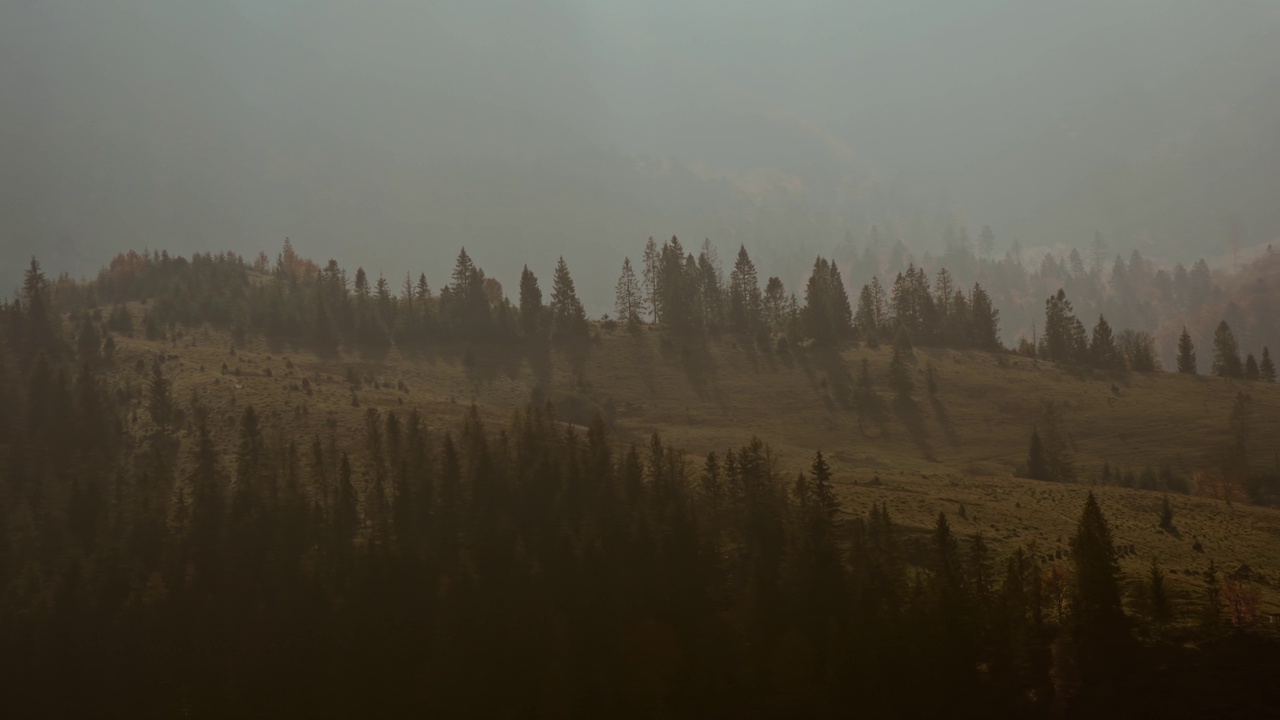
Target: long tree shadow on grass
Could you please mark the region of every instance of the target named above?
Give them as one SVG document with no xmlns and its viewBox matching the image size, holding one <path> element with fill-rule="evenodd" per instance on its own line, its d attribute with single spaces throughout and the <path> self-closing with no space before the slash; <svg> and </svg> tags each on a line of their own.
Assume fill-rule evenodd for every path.
<svg viewBox="0 0 1280 720">
<path fill-rule="evenodd" d="M 638 373 L 650 397 L 654 397 L 658 394 L 656 379 L 653 369 L 656 359 L 647 337 L 647 332 L 642 329 L 639 329 L 630 333 L 632 340 L 630 345 L 631 359 L 631 365 Z"/>
<path fill-rule="evenodd" d="M 518 370 L 520 359 L 518 354 L 510 352 L 508 347 L 495 343 L 475 343 L 467 345 L 461 357 L 461 363 L 472 388 L 473 395 L 477 394 L 480 388 L 491 383 L 500 376 L 512 377 Z"/>
<path fill-rule="evenodd" d="M 533 376 L 535 388 L 541 388 L 545 391 L 550 390 L 553 374 L 553 366 L 550 343 L 546 339 L 536 338 L 530 338 L 525 340 L 524 349 L 524 358 L 528 365 Z"/>
<path fill-rule="evenodd" d="M 908 396 L 899 395 L 892 404 L 896 415 L 902 423 L 923 457 L 930 461 L 936 461 L 925 424 L 923 414 L 918 404 Z"/>
<path fill-rule="evenodd" d="M 839 351 L 835 348 L 827 346 L 814 346 L 808 354 L 811 360 L 814 374 L 810 381 L 816 381 L 819 388 L 824 389 L 832 402 L 841 409 L 846 411 L 855 409 L 854 378 Z"/>
<path fill-rule="evenodd" d="M 592 339 L 585 337 L 566 337 L 556 338 L 554 342 L 561 355 L 568 363 L 575 384 L 582 385 L 586 383 L 586 370 L 591 351 Z"/>
<path fill-rule="evenodd" d="M 726 407 L 726 399 L 715 380 L 716 365 L 707 343 L 701 340 L 664 337 L 661 342 L 662 355 L 668 360 L 678 363 L 697 396 L 703 399 L 713 400 L 723 408 Z"/>
<path fill-rule="evenodd" d="M 959 437 L 949 416 L 944 406 L 936 396 L 931 396 L 929 400 L 935 418 L 946 436 L 949 443 L 954 447 L 960 447 L 960 442 Z"/>
</svg>

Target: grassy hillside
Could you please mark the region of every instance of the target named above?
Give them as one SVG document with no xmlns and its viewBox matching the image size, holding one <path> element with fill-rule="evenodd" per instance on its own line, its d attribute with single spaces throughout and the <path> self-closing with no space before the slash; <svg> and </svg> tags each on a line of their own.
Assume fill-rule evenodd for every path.
<svg viewBox="0 0 1280 720">
<path fill-rule="evenodd" d="M 1275 462 L 1271 439 L 1280 435 L 1280 386 L 1168 374 L 1092 374 L 1014 356 L 950 350 L 915 349 L 912 367 L 916 388 L 907 404 L 893 399 L 885 381 L 891 351 L 859 349 L 836 353 L 809 349 L 763 353 L 728 340 L 712 342 L 704 352 L 681 350 L 650 330 L 637 336 L 604 332 L 582 357 L 553 350 L 548 358 L 460 345 L 416 356 L 318 358 L 309 353 L 269 347 L 258 339 L 234 351 L 228 335 L 204 328 L 168 342 L 119 337 L 116 370 L 123 381 L 144 384 L 137 362 L 163 352 L 176 398 L 185 403 L 195 394 L 211 411 L 229 448 L 239 411 L 249 402 L 268 415 L 291 417 L 301 438 L 334 430 L 340 442 L 359 443 L 367 409 L 419 409 L 432 428 L 448 428 L 473 402 L 494 428 L 504 427 L 512 412 L 536 396 L 554 401 L 562 418 L 585 424 L 597 410 L 612 420 L 618 439 L 640 443 L 655 431 L 699 462 L 704 453 L 741 445 L 755 434 L 771 445 L 781 471 L 790 474 L 806 468 L 819 448 L 831 462 L 846 512 L 861 512 L 873 502 L 886 502 L 895 519 L 920 539 L 941 510 L 964 535 L 980 532 L 1002 549 L 1033 542 L 1044 556 L 1065 552 L 1088 486 L 1104 464 L 1135 468 L 1168 462 L 1180 473 L 1191 477 L 1228 438 L 1228 417 L 1238 391 L 1253 397 L 1252 460 L 1260 469 Z M 1211 558 L 1226 572 L 1246 563 L 1261 575 L 1265 612 L 1280 611 L 1280 591 L 1266 581 L 1280 581 L 1280 511 L 1191 495 L 1171 495 L 1175 528 L 1170 533 L 1159 528 L 1160 492 L 1100 486 L 1098 492 L 1118 544 L 1135 548 L 1121 562 L 1129 578 L 1137 578 L 1155 555 L 1170 573 L 1175 596 L 1191 596 Z M 1074 449 L 1080 484 L 1057 484 L 1014 478 L 1014 467 L 1024 461 L 1031 427 L 1040 420 L 1045 399 L 1061 408 L 1061 423 Z M 883 410 L 878 418 L 841 407 L 866 359 Z M 926 372 L 932 364 L 937 393 L 928 397 Z"/>
</svg>

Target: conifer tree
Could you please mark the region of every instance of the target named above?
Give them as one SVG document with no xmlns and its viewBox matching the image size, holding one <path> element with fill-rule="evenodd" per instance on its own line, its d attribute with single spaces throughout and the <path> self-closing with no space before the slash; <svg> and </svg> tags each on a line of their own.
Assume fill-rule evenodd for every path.
<svg viewBox="0 0 1280 720">
<path fill-rule="evenodd" d="M 1076 581 L 1071 617 L 1071 630 L 1079 652 L 1081 669 L 1090 668 L 1100 672 L 1109 667 L 1118 659 L 1112 652 L 1127 633 L 1126 622 L 1121 602 L 1119 582 L 1120 572 L 1110 528 L 1093 494 L 1090 490 L 1075 534 L 1070 543 Z"/>
<path fill-rule="evenodd" d="M 873 287 L 869 284 L 864 285 L 859 295 L 857 310 L 855 314 L 855 324 L 858 334 L 870 349 L 879 348 L 881 330 L 878 324 Z"/>
<path fill-rule="evenodd" d="M 353 472 L 348 454 L 343 451 L 339 467 L 337 491 L 335 497 L 332 524 L 336 552 L 342 557 L 350 552 L 352 543 L 359 526 L 358 501 L 353 479 Z"/>
<path fill-rule="evenodd" d="M 820 522 L 821 530 L 825 541 L 834 541 L 833 533 L 836 519 L 839 511 L 839 504 L 834 492 L 830 467 L 820 451 L 817 451 L 810 469 L 813 480 L 812 488 L 813 500 Z"/>
<path fill-rule="evenodd" d="M 544 329 L 546 309 L 543 303 L 543 298 L 536 275 L 525 265 L 522 271 L 519 288 L 520 322 L 522 332 L 527 337 L 538 337 L 542 336 Z"/>
<path fill-rule="evenodd" d="M 1216 328 L 1214 339 L 1214 351 L 1213 372 L 1217 377 L 1238 378 L 1242 376 L 1243 369 L 1239 354 L 1239 349 L 1233 334 L 1227 322 L 1223 319 Z"/>
<path fill-rule="evenodd" d="M 657 244 L 653 237 L 649 237 L 644 250 L 643 259 L 642 288 L 647 300 L 647 305 L 654 323 L 660 321 L 661 310 L 659 293 L 660 289 L 659 277 L 661 270 L 661 256 Z"/>
<path fill-rule="evenodd" d="M 697 259 L 698 286 L 700 291 L 700 302 L 705 323 L 708 328 L 717 332 L 723 327 L 725 317 L 725 291 L 721 266 L 717 252 L 707 237 L 703 243 Z"/>
<path fill-rule="evenodd" d="M 354 291 L 358 299 L 362 300 L 368 298 L 370 290 L 366 273 L 362 267 L 358 267 L 354 281 Z"/>
<path fill-rule="evenodd" d="M 25 340 L 26 360 L 43 353 L 56 356 L 56 344 L 58 332 L 56 320 L 57 316 L 52 307 L 52 300 L 48 282 L 36 258 L 33 256 L 23 278 L 22 298 L 25 302 L 26 315 L 21 326 L 22 334 L 15 333 L 15 339 L 20 338 Z"/>
<path fill-rule="evenodd" d="M 781 328 L 784 324 L 784 318 L 787 299 L 785 288 L 781 280 L 775 276 L 771 276 L 767 281 L 762 300 L 764 319 L 770 328 Z"/>
<path fill-rule="evenodd" d="M 1117 349 L 1110 326 L 1103 315 L 1099 315 L 1098 323 L 1094 327 L 1091 341 L 1089 345 L 1089 353 L 1092 364 L 1096 367 L 1104 369 L 1122 369 L 1123 361 Z"/>
<path fill-rule="evenodd" d="M 585 311 L 582 304 L 576 295 L 574 283 L 564 258 L 561 256 L 558 261 L 553 278 L 553 287 L 550 300 L 553 333 L 561 337 L 576 338 L 585 337 L 587 330 Z"/>
<path fill-rule="evenodd" d="M 952 320 L 952 307 L 956 290 L 953 279 L 949 271 L 944 267 L 937 272 L 934 283 L 935 293 L 935 306 L 937 310 L 939 322 L 946 328 L 950 329 Z"/>
<path fill-rule="evenodd" d="M 1196 356 L 1193 342 L 1185 325 L 1179 339 L 1177 361 L 1177 372 L 1184 374 L 1189 374 L 1193 375 L 1197 374 Z"/>
<path fill-rule="evenodd" d="M 802 311 L 805 334 L 819 344 L 828 345 L 834 343 L 833 331 L 834 327 L 832 301 L 830 289 L 830 271 L 828 261 L 821 257 L 816 259 L 805 289 L 805 304 Z"/>
<path fill-rule="evenodd" d="M 853 312 L 843 280 L 837 265 L 833 259 L 829 264 L 829 276 L 827 285 L 828 303 L 831 312 L 832 336 L 838 342 L 852 337 L 855 332 L 853 322 Z"/>
<path fill-rule="evenodd" d="M 616 286 L 615 301 L 616 317 L 632 331 L 637 330 L 642 322 L 642 314 L 644 310 L 644 297 L 629 259 L 625 257 L 621 273 Z"/>
<path fill-rule="evenodd" d="M 942 632 L 936 641 L 939 647 L 937 651 L 950 664 L 963 663 L 968 644 L 969 624 L 964 567 L 960 556 L 959 543 L 951 530 L 945 513 L 939 512 L 933 532 L 933 565 L 934 575 L 932 583 L 934 610 Z"/>
<path fill-rule="evenodd" d="M 888 322 L 889 307 L 887 294 L 878 277 L 873 275 L 870 285 L 870 306 L 874 327 L 884 336 L 891 328 Z"/>
<path fill-rule="evenodd" d="M 743 333 L 752 331 L 758 325 L 761 315 L 761 297 L 756 269 L 743 245 L 741 245 L 729 280 L 729 323 L 732 330 Z"/>
<path fill-rule="evenodd" d="M 1268 347 L 1264 346 L 1262 350 L 1261 359 L 1259 366 L 1259 378 L 1264 381 L 1272 383 L 1276 382 L 1277 375 L 1275 366 L 1270 355 Z"/>
<path fill-rule="evenodd" d="M 1066 296 L 1064 290 L 1059 289 L 1055 295 L 1051 295 L 1046 301 L 1043 333 L 1038 350 L 1043 358 L 1055 362 L 1076 362 L 1081 354 L 1081 342 L 1084 338 L 1083 328 L 1077 329 L 1078 321 L 1074 316 L 1071 302 Z"/>
<path fill-rule="evenodd" d="M 1251 352 L 1246 357 L 1243 373 L 1243 377 L 1247 380 L 1256 381 L 1260 379 L 1260 372 L 1258 364 Z"/>
<path fill-rule="evenodd" d="M 764 285 L 764 294 L 760 300 L 764 316 L 764 322 L 768 324 L 770 328 L 781 328 L 785 319 L 787 303 L 787 288 L 782 286 L 782 281 L 774 274 Z"/>
</svg>

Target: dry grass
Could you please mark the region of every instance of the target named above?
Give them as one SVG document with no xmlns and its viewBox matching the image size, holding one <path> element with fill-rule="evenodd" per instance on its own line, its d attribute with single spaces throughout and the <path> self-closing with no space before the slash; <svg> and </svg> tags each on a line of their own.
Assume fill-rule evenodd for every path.
<svg viewBox="0 0 1280 720">
<path fill-rule="evenodd" d="M 729 340 L 713 343 L 705 356 L 662 343 L 655 331 L 635 337 L 615 332 L 595 342 L 579 374 L 564 353 L 552 352 L 547 398 L 577 400 L 584 408 L 610 408 L 620 440 L 641 442 L 654 431 L 695 455 L 742 445 L 754 434 L 771 444 L 781 469 L 791 474 L 808 466 L 815 450 L 822 449 L 832 465 L 847 511 L 860 512 L 874 502 L 887 502 L 894 519 L 912 531 L 924 531 L 943 510 L 962 534 L 981 532 L 999 549 L 1035 542 L 1043 555 L 1066 548 L 1088 487 L 1052 484 L 1013 478 L 1013 468 L 1025 458 L 1029 434 L 1045 399 L 1060 405 L 1082 479 L 1094 478 L 1104 461 L 1133 468 L 1169 461 L 1184 473 L 1204 464 L 1205 455 L 1226 441 L 1229 414 L 1238 390 L 1253 396 L 1253 457 L 1258 466 L 1274 463 L 1280 435 L 1280 386 L 1168 374 L 1088 374 L 1018 357 L 951 350 L 915 350 L 913 404 L 895 403 L 884 381 L 891 351 L 765 353 Z M 178 400 L 185 404 L 194 390 L 210 408 L 229 447 L 236 418 L 246 403 L 288 422 L 304 439 L 333 427 L 342 442 L 359 442 L 366 408 L 420 410 L 430 427 L 448 430 L 474 401 L 483 417 L 500 426 L 534 394 L 536 364 L 509 351 L 494 352 L 457 346 L 411 357 L 393 353 L 379 360 L 351 356 L 325 361 L 307 352 L 273 350 L 258 340 L 230 355 L 228 335 L 204 329 L 189 332 L 177 342 L 119 338 L 119 377 L 141 384 L 133 363 L 161 352 L 178 356 L 166 364 Z M 1161 494 L 1106 486 L 1096 489 L 1119 544 L 1135 546 L 1136 553 L 1121 560 L 1125 571 L 1136 578 L 1155 555 L 1169 571 L 1174 595 L 1193 594 L 1211 557 L 1228 572 L 1244 562 L 1280 586 L 1280 511 L 1173 494 L 1174 533 L 1159 529 Z M 880 423 L 840 406 L 838 387 L 853 383 L 865 357 L 886 410 Z M 360 407 L 352 406 L 347 368 L 380 384 L 357 391 Z M 1280 588 L 1263 583 L 1264 611 L 1280 611 Z M 926 397 L 924 371 L 933 364 L 938 387 L 936 402 Z M 306 377 L 313 395 L 288 390 Z M 1191 549 L 1195 537 L 1204 544 L 1203 554 Z"/>
</svg>

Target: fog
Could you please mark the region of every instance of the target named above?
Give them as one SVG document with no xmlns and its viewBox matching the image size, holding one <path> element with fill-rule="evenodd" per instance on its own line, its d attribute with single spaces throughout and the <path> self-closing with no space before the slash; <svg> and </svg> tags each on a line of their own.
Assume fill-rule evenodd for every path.
<svg viewBox="0 0 1280 720">
<path fill-rule="evenodd" d="M 874 222 L 920 250 L 940 245 L 947 225 L 995 228 L 1000 252 L 1015 238 L 1026 248 L 1086 245 L 1101 231 L 1115 248 L 1173 261 L 1224 255 L 1228 223 L 1242 227 L 1246 245 L 1263 245 L 1280 235 L 1280 43 L 1280 9 L 1273 1 L 1091 0 L 1067 4 L 976 0 L 725 2 L 512 1 L 343 3 L 324 0 L 17 0 L 0 6 L 0 287 L 16 286 L 23 261 L 34 252 L 50 270 L 91 273 L 119 250 L 276 252 L 286 235 L 303 254 L 398 277 L 406 268 L 443 282 L 460 245 L 512 291 L 522 263 L 547 274 L 559 254 L 569 259 L 589 307 L 605 306 L 623 254 L 636 255 L 647 236 L 711 239 L 724 253 L 744 242 L 767 272 L 791 277 L 849 238 L 857 245 Z"/>
</svg>

